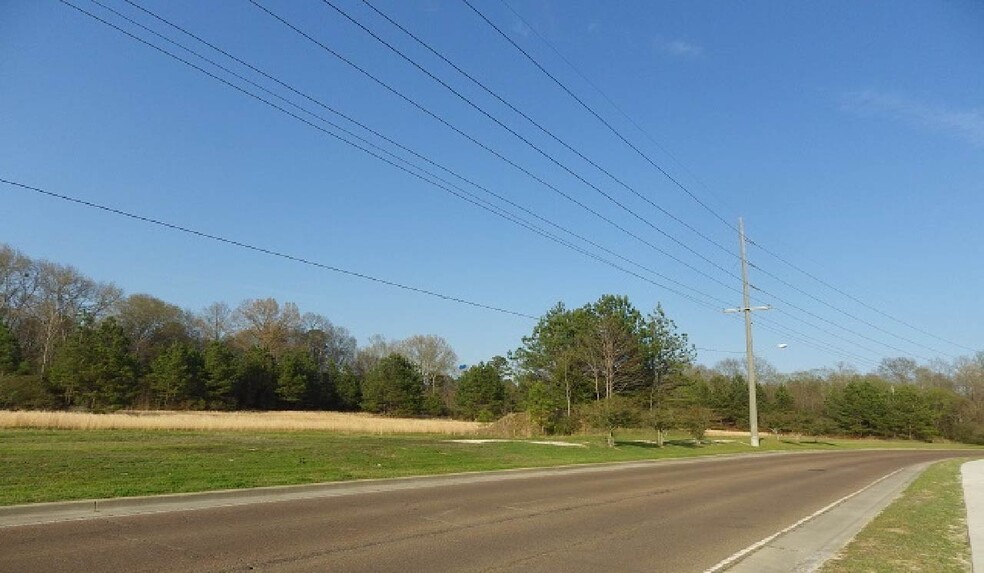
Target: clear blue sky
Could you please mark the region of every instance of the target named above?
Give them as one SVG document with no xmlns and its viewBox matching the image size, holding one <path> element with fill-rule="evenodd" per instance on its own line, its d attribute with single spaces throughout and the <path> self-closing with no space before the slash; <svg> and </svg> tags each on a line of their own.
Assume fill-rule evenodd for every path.
<svg viewBox="0 0 984 573">
<path fill-rule="evenodd" d="M 980 295 L 984 277 L 984 5 L 978 2 L 592 2 L 507 0 L 533 30 L 496 0 L 474 1 L 482 12 L 668 172 L 733 225 L 743 215 L 753 240 L 829 283 L 916 327 L 974 349 L 984 349 L 984 316 Z M 644 312 L 660 303 L 700 348 L 738 351 L 744 346 L 741 322 L 690 300 L 594 261 L 476 208 L 193 70 L 56 1 L 6 0 L 0 7 L 0 177 L 145 215 L 358 272 L 538 316 L 559 300 L 576 307 L 607 293 L 626 294 Z M 246 1 L 137 1 L 284 81 L 482 185 L 688 287 L 738 306 L 738 260 L 638 199 L 462 78 L 357 0 L 331 0 L 600 189 L 715 264 L 710 264 L 618 208 L 453 96 L 318 0 L 261 3 L 484 143 L 691 267 L 682 265 L 593 217 L 383 89 Z M 466 364 L 514 349 L 534 322 L 442 301 L 130 221 L 0 184 L 0 240 L 30 255 L 76 266 L 86 274 L 196 310 L 212 302 L 272 296 L 325 315 L 360 338 L 434 333 L 448 338 Z M 736 234 L 623 144 L 458 0 L 371 1 L 382 10 L 568 143 L 714 242 L 737 251 Z M 766 319 L 812 337 L 807 341 L 759 327 L 756 339 L 760 354 L 784 371 L 834 365 L 845 358 L 805 342 L 822 341 L 868 360 L 849 360 L 864 370 L 885 356 L 909 354 L 922 360 L 970 353 L 876 314 L 752 247 L 752 283 L 778 298 L 757 293 L 756 300 L 776 306 Z M 660 143 L 654 146 L 532 31 L 542 35 Z M 210 51 L 119 0 L 99 1 L 202 52 Z M 76 4 L 159 44 L 167 45 L 87 0 Z M 248 71 L 249 77 L 314 110 L 319 108 Z M 735 355 L 701 350 L 704 364 Z M 807 292 L 845 312 L 839 312 L 794 289 Z"/>
</svg>

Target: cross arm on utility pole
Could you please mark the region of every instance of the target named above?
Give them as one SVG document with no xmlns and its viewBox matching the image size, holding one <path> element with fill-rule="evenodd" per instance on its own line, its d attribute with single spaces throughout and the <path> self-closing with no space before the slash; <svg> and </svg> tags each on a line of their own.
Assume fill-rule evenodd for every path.
<svg viewBox="0 0 984 573">
<path fill-rule="evenodd" d="M 759 306 L 739 308 L 731 308 L 722 310 L 725 313 L 736 313 L 750 311 L 757 311 L 770 310 L 773 308 L 769 305 L 762 305 L 764 306 Z"/>
</svg>

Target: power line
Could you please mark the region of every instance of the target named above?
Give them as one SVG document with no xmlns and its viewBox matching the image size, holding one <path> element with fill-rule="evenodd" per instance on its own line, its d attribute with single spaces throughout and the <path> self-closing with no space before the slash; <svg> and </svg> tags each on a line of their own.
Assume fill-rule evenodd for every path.
<svg viewBox="0 0 984 573">
<path fill-rule="evenodd" d="M 549 183 L 526 168 L 496 151 L 451 123 L 446 119 L 398 90 L 330 47 L 255 0 L 248 0 L 255 6 L 298 34 L 419 110 L 541 184 L 640 242 L 698 274 L 731 290 L 736 290 L 732 286 L 703 271 L 636 234 Z M 438 78 L 415 63 L 409 60 L 422 71 L 444 86 L 477 110 L 521 140 L 549 160 L 603 196 L 623 210 L 648 226 L 679 244 L 683 244 L 587 180 L 485 111 Z M 684 247 L 725 273 L 733 274 L 685 245 Z"/>
<path fill-rule="evenodd" d="M 472 200 L 462 197 L 456 193 L 416 173 L 409 171 L 405 168 L 377 155 L 365 149 L 358 145 L 344 139 L 335 134 L 329 132 L 320 127 L 315 125 L 308 121 L 262 98 L 245 90 L 239 86 L 234 85 L 223 79 L 218 77 L 203 69 L 165 50 L 131 34 L 108 22 L 67 2 L 64 3 L 114 28 L 132 38 L 153 48 L 194 68 L 219 81 L 223 82 L 239 91 L 256 99 L 284 113 L 306 124 L 320 130 L 333 137 L 351 145 L 381 160 L 409 173 L 414 176 L 434 185 L 458 197 L 475 204 L 484 209 L 489 210 L 495 214 L 522 226 L 544 237 L 557 242 L 574 250 L 619 270 L 620 270 L 664 289 L 689 299 L 699 304 L 713 308 L 713 305 L 697 299 L 679 291 L 653 281 L 638 274 L 618 266 L 592 253 L 587 252 L 556 237 L 542 231 L 543 229 L 531 228 L 527 222 L 521 220 L 517 220 L 510 214 L 504 214 L 496 211 L 494 206 L 491 210 L 487 205 L 479 204 Z M 321 117 L 308 111 L 276 94 L 274 94 L 251 81 L 219 65 L 213 61 L 205 58 L 196 52 L 178 44 L 168 38 L 162 36 L 140 24 L 133 21 L 121 15 L 114 10 L 110 9 L 109 10 L 122 17 L 128 21 L 137 25 L 172 43 L 174 43 L 213 64 L 227 72 L 232 74 L 241 79 L 248 82 L 252 85 L 264 90 L 264 91 L 273 95 L 304 112 L 314 116 L 339 129 L 343 129 Z M 591 244 L 608 252 L 613 255 L 618 257 L 647 271 L 654 273 L 664 279 L 669 280 L 703 296 L 714 300 L 714 297 L 701 292 L 663 276 L 618 254 L 606 249 L 595 243 L 594 243 L 587 239 L 569 231 L 549 221 L 514 203 L 511 204 L 562 230 Z M 257 71 L 256 69 L 228 53 L 227 52 L 223 52 L 218 48 L 191 34 L 185 30 L 181 29 L 184 33 L 188 34 L 202 42 L 243 64 Z M 356 137 L 384 153 L 391 155 L 392 154 L 356 135 L 351 132 L 347 131 L 346 132 Z M 267 74 L 260 72 L 264 75 L 291 89 L 296 93 L 302 94 L 296 90 Z M 131 4 L 147 12 L 147 10 L 126 0 Z M 411 153 L 426 160 L 424 157 L 411 151 Z M 425 172 L 434 177 L 437 177 L 433 174 L 424 170 Z M 457 177 L 462 178 L 458 174 L 451 172 L 453 174 Z M 379 132 L 372 132 L 380 137 L 384 137 L 377 133 Z M 159 16 L 154 15 L 154 16 L 163 21 Z M 324 108 L 325 104 L 318 102 Z M 351 121 L 355 121 L 346 116 L 345 117 Z M 500 196 L 493 194 L 501 199 L 504 199 Z M 396 158 L 398 162 L 403 160 Z M 447 171 L 447 168 L 440 167 L 443 169 Z M 304 97 L 311 99 L 308 95 Z M 408 148 L 401 146 L 403 148 L 408 150 Z M 469 180 L 461 178 L 467 182 Z M 448 183 L 442 179 L 440 180 L 446 183 Z M 96 2 L 99 6 L 103 5 Z M 434 164 L 434 162 L 427 160 L 431 163 Z"/>
<path fill-rule="evenodd" d="M 558 239 L 557 237 L 551 236 L 547 234 L 544 234 L 540 229 L 532 228 L 529 225 L 522 222 L 513 221 L 513 219 L 507 216 L 505 218 L 523 226 L 531 230 L 536 233 L 541 235 L 549 239 L 559 243 L 585 255 L 589 257 L 599 261 L 607 265 L 627 273 L 640 279 L 655 285 L 659 287 L 684 297 L 688 299 L 703 305 L 712 307 L 712 305 L 710 305 L 704 301 L 700 301 L 695 299 L 689 295 L 680 292 L 680 291 L 653 281 L 634 272 L 623 268 L 615 264 L 608 260 L 603 259 L 592 253 L 589 253 L 579 248 L 569 244 L 563 241 Z M 589 243 L 590 244 L 607 252 L 638 267 L 641 268 L 646 271 L 654 274 L 659 277 L 674 283 L 675 284 L 682 286 L 682 287 L 692 291 L 692 292 L 696 292 L 702 296 L 709 298 L 713 300 L 715 298 L 711 296 L 696 290 L 691 287 L 689 287 L 670 278 L 660 274 L 640 264 L 630 260 L 625 257 L 618 254 L 595 243 L 584 237 L 557 225 L 554 223 L 541 217 L 522 207 L 510 201 L 511 204 L 523 210 L 528 213 L 529 213 L 553 226 L 558 228 L 569 234 Z M 325 47 L 319 42 L 318 42 L 301 31 L 287 22 L 278 17 L 274 14 L 270 14 L 287 25 L 299 33 L 300 33 L 307 38 L 313 41 L 319 45 L 323 47 Z M 183 29 L 174 25 L 175 24 L 171 24 L 162 18 L 145 9 L 141 7 L 140 8 L 145 11 L 149 13 L 155 17 L 170 24 L 170 25 L 174 26 L 184 32 L 199 40 L 204 42 L 204 41 Z M 488 190 L 480 187 L 482 189 L 487 192 L 491 193 L 494 197 L 495 196 L 501 200 L 504 200 L 509 201 L 499 195 L 495 194 Z M 379 83 L 382 83 L 378 79 L 370 75 L 370 77 Z M 125 0 L 127 1 L 131 4 L 135 6 L 139 7 L 130 0 Z M 353 66 L 355 67 L 364 73 L 366 73 L 366 72 L 357 66 Z M 458 177 L 460 178 L 462 177 L 456 173 L 452 172 L 450 173 L 452 173 Z M 236 60 L 240 62 L 245 64 L 246 63 L 241 60 L 237 58 Z M 234 57 L 232 56 L 226 52 L 222 52 L 230 57 Z M 422 157 L 420 155 L 413 152 L 415 156 Z M 218 49 L 211 45 L 206 42 L 205 41 L 206 44 L 211 46 L 216 49 Z M 355 121 L 347 116 L 346 117 L 351 121 Z M 400 146 L 401 148 L 406 149 L 408 149 L 407 148 L 401 145 Z M 372 132 L 374 133 L 381 136 L 382 137 L 378 132 Z M 282 84 L 285 85 L 287 84 L 284 84 L 278 80 L 275 80 Z M 393 140 L 386 138 L 387 140 L 392 142 Z M 297 90 L 293 90 L 293 88 L 289 88 L 298 93 Z M 720 302 L 725 302 L 718 299 L 716 299 Z M 269 77 L 273 78 L 267 74 L 263 73 Z M 434 162 L 428 160 L 429 162 L 433 164 Z M 445 188 L 442 186 L 438 185 L 438 187 Z M 304 96 L 309 98 L 311 100 L 310 96 Z M 838 337 L 843 340 L 847 340 L 840 337 Z M 166 38 L 164 38 L 170 41 L 172 40 Z M 463 179 L 463 180 L 467 181 L 469 180 L 461 178 Z M 199 55 L 195 52 L 191 52 L 197 54 L 195 55 Z M 501 217 L 502 215 L 498 213 L 495 214 L 499 214 Z M 401 96 L 403 95 L 401 94 L 397 94 Z M 442 167 L 442 169 L 448 170 L 446 169 Z M 452 194 L 458 195 L 456 194 L 452 192 Z M 810 324 L 808 323 L 804 323 L 808 325 Z M 211 62 L 211 60 L 206 60 Z M 97 0 L 93 0 L 94 2 Z M 253 70 L 252 66 L 250 66 Z M 221 69 L 225 69 L 227 68 L 223 68 Z M 240 77 L 242 76 L 238 76 L 236 77 Z M 392 92 L 392 88 L 390 88 L 391 90 Z M 270 90 L 266 90 L 264 91 L 268 91 Z M 319 117 L 321 116 L 317 116 L 315 117 Z M 830 331 L 826 331 L 824 332 L 828 332 Z M 429 174 L 432 175 L 433 177 L 433 174 Z M 297 107 L 296 104 L 295 107 Z M 445 183 L 447 183 L 446 180 Z M 248 81 L 250 80 L 245 80 Z M 318 100 L 313 100 L 316 101 Z M 724 285 L 727 286 L 729 285 Z"/>
<path fill-rule="evenodd" d="M 226 244 L 267 255 L 346 275 L 464 305 L 533 320 L 538 320 L 536 316 L 426 289 L 412 286 L 360 272 L 345 269 L 238 240 L 168 222 L 163 220 L 126 211 L 105 205 L 40 188 L 0 177 L 0 182 L 12 186 L 52 198 L 99 210 L 130 219 Z M 702 348 L 696 350 L 731 353 L 733 351 L 726 351 Z M 840 354 L 840 351 L 832 350 Z"/>
<path fill-rule="evenodd" d="M 516 216 L 477 198 L 460 187 L 423 168 L 413 165 L 362 137 L 296 104 L 189 48 L 149 28 L 102 4 L 97 0 L 90 0 L 94 3 L 101 6 L 127 21 L 196 56 L 237 78 L 332 126 L 361 141 L 380 152 L 392 156 L 395 160 L 406 164 L 425 173 L 444 184 L 437 184 L 415 173 L 409 173 L 455 196 L 517 224 L 551 240 L 623 272 L 663 289 L 708 307 L 715 308 L 712 304 L 696 299 L 687 293 L 645 277 L 567 242 Z M 314 98 L 302 92 L 178 26 L 130 0 L 125 1 L 163 22 L 175 28 L 283 86 L 357 125 L 386 141 L 496 198 L 553 227 L 602 251 L 664 280 L 709 299 L 724 302 L 628 258 L 538 214 L 531 210 L 477 183 L 376 131 Z M 406 172 L 404 167 L 398 165 L 367 151 L 363 148 L 333 134 L 326 133 Z M 157 48 L 163 53 L 181 61 L 202 72 L 207 72 L 168 52 Z M 443 185 L 447 185 L 467 195 L 463 197 Z M 284 111 L 275 105 L 271 105 L 279 111 Z M 261 98 L 257 98 L 265 103 L 270 104 Z M 291 114 L 287 113 L 296 119 L 301 119 Z M 310 126 L 309 122 L 301 120 Z"/>
<path fill-rule="evenodd" d="M 537 320 L 535 316 L 446 294 L 377 277 L 364 273 L 349 270 L 237 240 L 175 224 L 158 219 L 133 213 L 86 200 L 54 192 L 0 177 L 0 182 L 53 198 L 77 204 L 168 229 L 235 246 L 268 255 L 381 284 L 433 297 L 474 307 L 528 319 Z"/>
<path fill-rule="evenodd" d="M 925 330 L 893 316 L 867 303 L 807 271 L 798 266 L 765 247 L 752 240 L 748 240 L 750 244 L 760 249 L 760 250 L 817 282 L 871 311 L 922 334 L 943 342 L 965 350 L 972 352 L 976 350 L 966 346 L 931 333 Z"/>
<path fill-rule="evenodd" d="M 84 10 L 80 11 L 153 48 L 183 63 L 312 127 L 451 194 L 559 244 L 662 289 L 709 308 L 717 308 L 712 304 L 696 298 L 688 293 L 653 280 L 570 243 L 517 216 L 478 198 L 456 185 L 420 167 L 411 164 L 360 136 L 282 97 L 191 49 L 101 4 L 96 0 L 90 0 L 129 22 L 181 48 L 226 72 L 349 135 L 358 139 L 381 153 L 392 156 L 394 160 L 408 165 L 443 183 L 437 183 L 396 163 L 326 130 L 242 88 L 222 79 L 170 52 L 144 40 Z M 671 278 L 615 252 L 528 209 L 486 188 L 475 183 L 374 131 L 370 130 L 374 134 L 439 167 L 485 192 L 562 231 L 651 274 L 703 297 L 720 302 L 725 302 Z M 180 30 L 217 50 L 222 51 L 185 30 Z M 222 53 L 255 70 L 252 66 L 226 52 Z M 160 17 L 126 0 L 131 4 L 166 22 Z M 264 74 L 271 79 L 280 82 L 271 76 Z M 460 194 L 447 187 L 459 190 Z"/>
<path fill-rule="evenodd" d="M 792 284 L 773 273 L 758 266 L 750 263 L 752 267 L 769 277 L 825 306 L 859 322 L 873 329 L 918 347 L 953 358 L 950 354 L 925 345 L 905 337 L 895 334 L 868 321 L 831 304 L 824 300 Z"/>
<path fill-rule="evenodd" d="M 523 112 L 515 107 L 433 48 L 397 22 L 379 10 L 367 0 L 361 0 L 374 11 L 455 69 L 474 83 L 557 141 L 634 193 L 641 196 L 638 192 L 624 184 L 621 180 L 568 145 Z M 910 343 L 938 353 L 945 354 L 935 349 L 928 347 L 904 337 L 900 337 L 867 321 L 861 319 L 806 292 L 778 276 L 757 266 L 751 265 L 757 269 L 785 285 L 849 317 L 857 320 L 883 333 L 891 335 Z M 321 0 L 327 5 L 429 76 L 443 85 L 460 97 L 464 98 L 444 82 L 437 78 L 414 61 L 332 3 L 328 0 Z M 854 334 L 882 344 L 881 342 L 831 322 L 825 321 Z M 710 239 L 695 229 L 688 227 L 723 250 L 733 255 L 718 243 Z M 791 303 L 786 304 L 817 318 L 822 318 Z M 905 351 L 890 345 L 885 345 L 891 349 L 906 353 Z M 665 212 L 662 208 L 647 199 L 648 202 Z"/>
<path fill-rule="evenodd" d="M 679 224 L 683 226 L 731 257 L 736 256 L 733 252 L 635 189 L 607 169 L 585 155 L 504 98 L 398 22 L 372 4 L 369 0 L 362 0 L 370 9 L 415 41 L 498 101 L 526 120 L 542 132 L 614 181 L 619 185 Z M 321 0 L 327 5 L 387 47 L 446 87 L 451 88 L 418 65 L 402 52 L 381 38 L 367 27 L 339 8 L 329 0 Z M 669 238 L 693 252 L 690 248 L 674 238 Z M 451 90 L 461 97 L 456 91 Z"/>
<path fill-rule="evenodd" d="M 647 130 L 637 121 L 626 112 L 599 86 L 593 81 L 576 65 L 557 48 L 525 18 L 505 0 L 499 1 L 517 18 L 545 45 L 569 67 L 584 81 L 590 86 L 616 111 L 663 153 L 675 163 L 695 181 L 709 193 L 719 201 L 721 201 L 721 197 L 716 197 L 705 183 L 667 148 L 663 145 Z M 733 206 L 728 206 L 734 210 Z"/>
<path fill-rule="evenodd" d="M 275 82 L 296 94 L 341 117 L 389 143 L 495 198 L 563 232 L 624 261 L 678 286 L 692 290 L 705 297 L 714 298 L 675 280 L 613 251 L 581 235 L 546 218 L 439 163 L 390 138 L 319 100 L 303 92 L 194 34 L 186 29 L 168 20 L 131 0 L 123 0 L 129 4 L 229 58 Z M 412 165 L 364 138 L 298 105 L 191 49 L 133 20 L 96 0 L 90 1 L 115 14 L 119 17 L 192 54 L 231 75 L 265 92 L 345 133 L 390 156 L 399 161 Z M 460 187 L 418 166 L 413 166 L 430 176 L 464 193 L 470 197 L 475 197 Z M 649 281 L 653 284 L 682 296 L 689 296 L 662 284 Z M 571 245 L 563 244 L 590 256 L 595 256 Z"/>
<path fill-rule="evenodd" d="M 869 310 L 917 332 L 959 348 L 973 352 L 975 349 L 936 335 L 889 314 L 867 303 L 807 271 L 753 240 L 749 239 L 749 243 L 783 263 L 808 277 Z M 706 188 L 700 180 L 623 110 L 599 87 L 593 82 L 532 26 L 505 0 L 500 0 L 503 5 L 526 25 L 546 45 L 565 62 L 583 79 L 597 91 L 624 117 L 660 149 L 674 160 L 699 183 Z M 466 0 L 462 0 L 487 23 L 545 74 L 621 139 L 638 153 L 642 153 L 630 143 L 612 126 L 578 97 L 486 17 Z M 756 267 L 761 271 L 821 303 L 879 331 L 919 347 L 947 356 L 954 356 L 890 332 L 826 302 L 795 287 L 763 269 Z M 659 165 L 654 166 L 724 224 L 734 230 L 733 226 L 718 213 L 701 201 L 680 183 L 671 177 Z"/>
<path fill-rule="evenodd" d="M 698 351 L 707 352 L 717 353 L 736 354 L 744 354 L 744 351 L 740 351 L 722 350 L 708 348 L 698 347 L 695 346 L 694 349 Z"/>
<path fill-rule="evenodd" d="M 867 364 L 871 367 L 878 366 L 877 362 L 868 358 L 853 352 L 837 347 L 784 325 L 781 325 L 770 320 L 764 320 L 760 317 L 757 324 L 760 329 L 766 330 L 784 336 L 808 346 L 852 360 Z"/>
<path fill-rule="evenodd" d="M 388 90 L 488 151 L 569 199 L 571 198 L 529 171 L 503 156 L 451 124 L 446 120 L 410 98 L 331 48 L 264 6 L 256 0 L 250 2 L 295 32 Z M 544 156 L 633 216 L 664 235 L 669 236 L 663 231 L 564 165 L 464 96 L 448 84 L 427 70 L 364 26 L 350 17 L 327 0 L 323 2 L 354 23 L 407 61 L 478 111 Z M 589 208 L 591 212 L 609 222 L 637 239 L 697 273 L 731 290 L 736 289 L 659 248 Z M 854 330 L 835 323 L 792 303 L 770 295 L 791 307 L 855 335 L 908 355 L 905 350 L 877 340 Z M 465 0 L 462 0 L 500 33 L 515 45 L 507 36 Z M 687 249 L 726 273 L 733 274 L 685 245 Z M 669 175 L 662 171 L 682 188 L 687 189 Z M 531 56 L 517 46 L 524 54 L 533 61 Z M 559 81 L 551 75 L 552 79 L 562 86 Z M 578 205 L 585 206 L 581 202 L 574 200 Z M 612 126 L 606 122 L 609 128 L 615 130 Z M 571 92 L 572 97 L 578 97 Z M 550 74 L 543 68 L 544 73 Z M 669 237 L 679 243 L 675 238 Z M 577 100 L 584 105 L 583 101 Z"/>
<path fill-rule="evenodd" d="M 753 287 L 754 289 L 775 300 L 789 307 L 820 321 L 852 334 L 858 337 L 896 351 L 906 355 L 917 357 L 923 360 L 927 360 L 926 358 L 913 353 L 908 352 L 895 346 L 871 337 L 833 321 L 782 298 L 775 295 L 758 287 Z M 777 311 L 792 316 L 792 315 L 778 307 Z"/>
<path fill-rule="evenodd" d="M 648 163 L 661 173 L 676 186 L 682 190 L 696 202 L 732 230 L 737 230 L 734 225 L 730 223 L 704 202 L 645 153 L 627 139 L 613 126 L 543 66 L 531 55 L 514 41 L 489 19 L 468 0 L 460 0 L 466 5 L 502 37 L 521 53 L 542 72 L 547 76 L 580 105 L 603 124 L 615 135 Z"/>
<path fill-rule="evenodd" d="M 376 8 L 367 0 L 361 0 L 370 8 L 474 83 L 555 140 L 604 173 L 621 185 L 679 222 L 684 223 L 652 201 L 644 197 L 634 189 L 572 147 L 476 79 L 397 22 Z M 321 1 L 382 44 L 487 117 L 544 155 L 576 177 L 637 218 L 642 219 L 639 215 L 630 210 L 568 168 L 562 165 L 533 144 L 484 110 L 408 56 L 328 0 Z M 881 332 L 934 352 L 946 354 L 906 338 L 894 334 L 828 303 L 784 280 L 770 272 L 759 269 L 783 284 L 849 317 L 859 321 Z M 669 237 L 688 250 L 726 273 L 731 273 L 673 237 Z M 735 256 L 731 252 L 695 229 L 687 225 L 692 230 L 730 255 Z M 841 328 L 873 341 L 871 338 L 841 326 L 837 325 Z M 905 351 L 893 346 L 881 343 L 890 348 L 905 353 Z M 667 237 L 666 233 L 650 224 Z M 502 32 L 486 19 L 497 31 Z M 804 312 L 808 312 L 799 307 L 795 307 Z M 467 1 L 463 1 L 475 10 Z M 552 77 L 558 84 L 561 82 Z M 550 74 L 541 67 L 545 73 Z M 572 97 L 577 97 L 571 92 Z M 609 129 L 615 129 L 609 125 Z M 578 99 L 579 103 L 585 104 Z M 818 316 L 809 312 L 813 316 Z"/>
</svg>

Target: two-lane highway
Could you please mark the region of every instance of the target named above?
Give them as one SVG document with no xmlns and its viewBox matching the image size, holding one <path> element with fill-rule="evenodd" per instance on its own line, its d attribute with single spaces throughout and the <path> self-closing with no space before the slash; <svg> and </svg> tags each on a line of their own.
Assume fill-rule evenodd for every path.
<svg viewBox="0 0 984 573">
<path fill-rule="evenodd" d="M 898 469 L 924 462 L 962 455 L 958 452 L 924 451 L 859 451 L 843 453 L 815 453 L 661 462 L 648 465 L 610 466 L 603 471 L 583 472 L 559 470 L 528 477 L 511 473 L 506 479 L 353 494 L 292 501 L 0 528 L 0 572 L 270 571 L 635 571 L 700 572 L 747 546 Z"/>
</svg>

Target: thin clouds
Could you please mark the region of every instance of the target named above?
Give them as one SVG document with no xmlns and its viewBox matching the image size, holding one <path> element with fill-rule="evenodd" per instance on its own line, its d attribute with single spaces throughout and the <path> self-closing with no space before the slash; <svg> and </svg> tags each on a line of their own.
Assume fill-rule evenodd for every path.
<svg viewBox="0 0 984 573">
<path fill-rule="evenodd" d="M 697 58 L 702 56 L 704 51 L 702 47 L 698 45 L 679 39 L 668 40 L 663 38 L 657 37 L 653 43 L 656 50 L 662 53 L 679 58 Z"/>
<path fill-rule="evenodd" d="M 524 37 L 529 37 L 531 33 L 530 28 L 523 22 L 519 20 L 515 20 L 509 29 L 513 32 Z"/>
<path fill-rule="evenodd" d="M 911 99 L 898 94 L 877 92 L 869 90 L 846 93 L 841 101 L 841 109 L 854 113 L 867 116 L 877 116 L 889 118 L 954 136 L 978 146 L 984 146 L 984 109 L 969 109 L 959 110 L 940 105 L 929 104 Z"/>
</svg>

